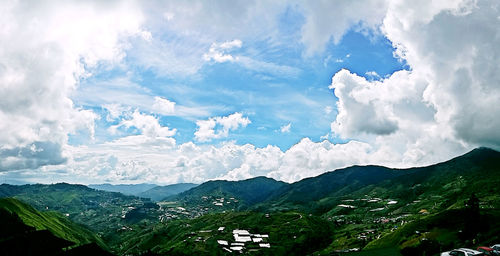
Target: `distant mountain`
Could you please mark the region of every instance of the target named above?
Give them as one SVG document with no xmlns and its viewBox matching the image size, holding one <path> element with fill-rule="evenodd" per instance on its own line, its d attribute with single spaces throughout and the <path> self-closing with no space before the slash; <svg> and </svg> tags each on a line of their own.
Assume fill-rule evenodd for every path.
<svg viewBox="0 0 500 256">
<path fill-rule="evenodd" d="M 137 196 L 145 198 L 149 198 L 153 200 L 154 201 L 159 201 L 167 197 L 175 195 L 181 193 L 190 189 L 194 187 L 198 186 L 198 184 L 188 183 L 178 183 L 180 184 L 175 184 L 163 186 L 157 186 L 145 191 L 138 194 L 137 195 Z"/>
<path fill-rule="evenodd" d="M 152 184 L 143 183 L 141 184 L 119 184 L 115 185 L 107 183 L 103 184 L 92 184 L 88 185 L 88 187 L 99 190 L 107 191 L 112 192 L 118 192 L 127 195 L 134 195 L 136 196 L 144 192 L 157 186 L 158 185 Z"/>
<path fill-rule="evenodd" d="M 0 226 L 2 231 L 0 235 L 0 255 L 54 255 L 62 253 L 62 249 L 71 246 L 87 245 L 85 247 L 78 250 L 92 253 L 99 252 L 99 255 L 111 255 L 101 248 L 106 248 L 106 246 L 100 238 L 85 228 L 72 222 L 61 214 L 56 212 L 39 212 L 32 207 L 18 200 L 11 198 L 2 198 L 0 201 Z M 68 251 L 68 256 L 73 254 Z M 96 245 L 91 248 L 90 244 Z"/>
<path fill-rule="evenodd" d="M 276 191 L 284 187 L 288 186 L 288 184 L 284 182 L 265 177 L 258 177 L 239 181 L 229 181 L 221 180 L 209 181 L 177 195 L 166 198 L 166 200 L 179 200 L 183 201 L 198 200 L 204 196 L 234 197 L 242 201 L 243 205 L 252 205 L 263 201 Z"/>
</svg>

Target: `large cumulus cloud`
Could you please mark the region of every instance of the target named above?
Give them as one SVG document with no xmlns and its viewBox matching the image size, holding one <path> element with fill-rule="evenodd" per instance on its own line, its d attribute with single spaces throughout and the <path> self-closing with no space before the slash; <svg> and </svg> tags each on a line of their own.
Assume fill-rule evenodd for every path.
<svg viewBox="0 0 500 256">
<path fill-rule="evenodd" d="M 141 14 L 129 3 L 69 2 L 60 2 L 4 1 L 0 6 L 0 155 L 0 170 L 32 168 L 47 164 L 56 164 L 64 162 L 63 150 L 68 138 L 68 134 L 75 133 L 82 129 L 86 129 L 92 138 L 94 131 L 94 121 L 97 117 L 93 112 L 75 106 L 70 98 L 80 79 L 90 76 L 92 69 L 104 61 L 110 63 L 115 62 L 123 57 L 123 49 L 127 46 L 121 40 L 122 36 L 130 36 L 140 33 Z"/>
<path fill-rule="evenodd" d="M 342 70 L 333 76 L 331 86 L 339 100 L 337 104 L 339 113 L 332 125 L 332 131 L 339 136 L 367 142 L 374 147 L 374 152 L 384 151 L 396 157 L 391 161 L 375 158 L 370 161 L 390 165 L 422 165 L 444 160 L 478 146 L 487 146 L 500 149 L 499 119 L 495 117 L 500 113 L 500 85 L 498 60 L 500 37 L 500 21 L 498 17 L 499 2 L 493 1 L 459 1 L 441 2 L 425 1 L 417 3 L 402 1 L 391 1 L 381 28 L 384 34 L 393 44 L 396 56 L 407 61 L 410 70 L 399 71 L 380 81 L 370 81 L 346 70 Z"/>
</svg>

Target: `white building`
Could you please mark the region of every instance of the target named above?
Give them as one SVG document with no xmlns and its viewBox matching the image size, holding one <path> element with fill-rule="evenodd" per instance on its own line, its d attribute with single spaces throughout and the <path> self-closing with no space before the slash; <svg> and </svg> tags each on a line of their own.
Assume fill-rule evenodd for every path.
<svg viewBox="0 0 500 256">
<path fill-rule="evenodd" d="M 217 240 L 218 244 L 223 245 L 228 245 L 228 242 L 224 240 Z"/>
</svg>

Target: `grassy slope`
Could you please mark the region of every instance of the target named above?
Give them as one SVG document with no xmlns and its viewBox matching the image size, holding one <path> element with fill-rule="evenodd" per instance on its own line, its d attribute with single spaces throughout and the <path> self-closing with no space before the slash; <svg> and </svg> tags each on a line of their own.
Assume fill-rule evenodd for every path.
<svg viewBox="0 0 500 256">
<path fill-rule="evenodd" d="M 62 238 L 66 240 L 75 242 L 78 245 L 94 242 L 105 249 L 106 247 L 102 240 L 90 231 L 79 225 L 72 222 L 58 212 L 39 212 L 32 207 L 18 200 L 11 198 L 0 198 L 0 207 L 18 215 L 26 225 L 34 227 L 38 230 L 48 230 L 57 237 Z"/>
</svg>

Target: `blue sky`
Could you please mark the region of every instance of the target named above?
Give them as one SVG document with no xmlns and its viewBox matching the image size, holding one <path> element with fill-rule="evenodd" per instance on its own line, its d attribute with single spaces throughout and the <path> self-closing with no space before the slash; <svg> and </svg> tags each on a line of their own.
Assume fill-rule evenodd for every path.
<svg viewBox="0 0 500 256">
<path fill-rule="evenodd" d="M 329 41 L 325 51 L 311 56 L 304 56 L 304 46 L 297 42 L 290 44 L 279 42 L 278 46 L 264 40 L 242 42 L 241 48 L 230 50 L 232 55 L 250 56 L 257 61 L 287 66 L 294 69 L 292 74 L 286 72 L 262 70 L 254 70 L 233 62 L 208 62 L 203 64 L 196 74 L 190 76 L 178 75 L 162 75 L 146 67 L 134 64 L 133 59 L 124 59 L 128 69 L 96 70 L 93 76 L 82 81 L 76 94 L 104 83 L 125 77 L 131 82 L 141 87 L 141 92 L 151 96 L 159 96 L 182 106 L 195 106 L 210 109 L 205 113 L 195 116 L 187 116 L 163 115 L 142 109 L 138 106 L 130 105 L 128 107 L 149 113 L 158 118 L 161 125 L 175 128 L 178 132 L 173 136 L 179 144 L 195 140 L 196 120 L 209 118 L 213 116 L 226 116 L 238 111 L 251 120 L 250 125 L 232 132 L 226 137 L 203 143 L 217 143 L 223 140 L 233 140 L 238 144 L 252 144 L 258 147 L 274 145 L 285 151 L 305 137 L 309 137 L 312 141 L 321 141 L 323 136 L 330 133 L 330 123 L 336 119 L 336 98 L 329 86 L 333 74 L 344 68 L 371 80 L 390 75 L 395 71 L 405 68 L 404 63 L 394 57 L 392 44 L 383 36 L 364 33 L 350 29 L 338 44 Z M 285 13 L 279 20 L 279 31 L 288 34 L 287 38 L 278 38 L 274 40 L 285 40 L 293 33 L 299 34 L 298 26 L 304 17 Z M 96 125 L 96 141 L 107 141 L 117 137 L 105 132 L 109 127 L 118 123 L 101 118 Z M 75 96 L 75 104 L 84 108 L 89 108 L 103 116 L 107 114 L 98 101 L 91 105 L 87 102 L 89 95 L 80 100 Z M 77 145 L 88 141 L 88 134 L 80 133 L 70 137 L 70 144 Z M 122 129 L 123 134 L 138 134 L 137 129 Z M 282 132 L 279 128 L 291 124 L 288 132 Z M 335 142 L 343 141 L 331 136 L 327 138 Z M 367 72 L 375 72 L 381 77 L 375 77 Z M 127 105 L 125 101 L 116 104 Z M 169 33 L 161 36 L 169 37 Z"/>
<path fill-rule="evenodd" d="M 7 1 L 0 4 L 0 129 L 0 182 L 142 183 L 171 184 L 181 182 L 202 182 L 213 179 L 237 180 L 261 176 L 292 182 L 351 165 L 374 164 L 400 168 L 427 165 L 446 160 L 480 146 L 500 149 L 499 119 L 500 107 L 498 48 L 500 37 L 499 2 L 492 0 L 479 1 L 419 2 L 389 0 L 329 1 L 221 1 L 112 1 L 71 1 L 37 4 L 27 1 Z"/>
</svg>

